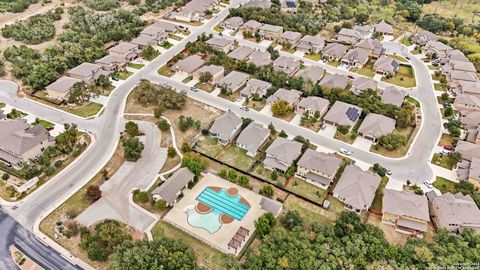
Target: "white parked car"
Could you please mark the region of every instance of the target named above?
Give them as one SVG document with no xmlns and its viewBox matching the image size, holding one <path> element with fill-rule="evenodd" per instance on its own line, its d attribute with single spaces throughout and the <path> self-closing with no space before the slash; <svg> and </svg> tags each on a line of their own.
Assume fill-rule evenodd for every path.
<svg viewBox="0 0 480 270">
<path fill-rule="evenodd" d="M 345 155 L 349 156 L 353 153 L 352 152 L 347 150 L 348 149 L 341 148 L 340 147 L 339 152 Z"/>
<path fill-rule="evenodd" d="M 430 180 L 425 180 L 423 184 L 427 187 L 431 189 L 433 189 L 433 184 L 432 186 L 433 182 Z"/>
<path fill-rule="evenodd" d="M 246 106 L 241 106 L 240 109 L 245 111 L 249 111 L 249 108 Z"/>
</svg>

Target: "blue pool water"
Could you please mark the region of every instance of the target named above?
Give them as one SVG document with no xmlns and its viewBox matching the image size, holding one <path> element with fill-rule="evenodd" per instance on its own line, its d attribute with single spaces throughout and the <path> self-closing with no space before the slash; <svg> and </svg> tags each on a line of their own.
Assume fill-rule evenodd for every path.
<svg viewBox="0 0 480 270">
<path fill-rule="evenodd" d="M 219 214 L 213 211 L 206 214 L 202 214 L 198 213 L 195 209 L 191 209 L 191 210 L 187 212 L 188 217 L 187 218 L 188 223 L 193 227 L 202 228 L 206 229 L 210 234 L 214 233 L 219 230 L 222 225 L 220 221 Z"/>
<path fill-rule="evenodd" d="M 218 214 L 224 213 L 228 215 L 237 220 L 241 221 L 248 211 L 250 207 L 240 202 L 240 195 L 232 196 L 228 195 L 226 190 L 222 189 L 218 191 L 215 191 L 207 187 L 196 199 L 212 208 L 214 210 L 210 213 L 214 212 Z"/>
</svg>

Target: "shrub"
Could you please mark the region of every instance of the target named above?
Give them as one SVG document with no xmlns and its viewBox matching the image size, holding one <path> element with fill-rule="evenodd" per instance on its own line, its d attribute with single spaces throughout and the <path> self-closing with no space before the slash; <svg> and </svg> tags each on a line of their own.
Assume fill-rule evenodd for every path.
<svg viewBox="0 0 480 270">
<path fill-rule="evenodd" d="M 282 225 L 286 228 L 286 229 L 291 230 L 296 227 L 302 227 L 303 225 L 303 220 L 300 215 L 298 211 L 294 210 L 292 211 L 287 211 L 287 212 L 283 218 L 281 220 Z"/>
<path fill-rule="evenodd" d="M 163 119 L 161 120 L 157 123 L 158 128 L 162 131 L 164 132 L 169 131 L 170 127 L 170 125 L 167 120 Z"/>
<path fill-rule="evenodd" d="M 273 197 L 273 187 L 270 185 L 265 185 L 260 189 L 259 193 L 262 195 L 270 198 Z"/>
<path fill-rule="evenodd" d="M 141 203 L 147 203 L 149 201 L 149 197 L 148 192 L 144 191 L 142 191 L 138 192 L 138 193 L 134 195 L 136 201 L 140 202 Z"/>
<path fill-rule="evenodd" d="M 10 175 L 6 173 L 3 173 L 2 178 L 2 180 L 7 181 L 10 177 Z"/>
<path fill-rule="evenodd" d="M 156 201 L 154 205 L 155 205 L 155 206 L 158 210 L 163 211 L 167 208 L 167 204 L 165 200 L 160 199 Z"/>
<path fill-rule="evenodd" d="M 85 196 L 88 201 L 92 203 L 96 201 L 101 198 L 102 194 L 102 192 L 99 187 L 98 185 L 91 185 L 87 187 L 86 194 Z"/>
<path fill-rule="evenodd" d="M 169 158 L 173 158 L 175 157 L 177 153 L 174 147 L 170 146 L 169 146 L 167 151 L 167 155 Z"/>
</svg>

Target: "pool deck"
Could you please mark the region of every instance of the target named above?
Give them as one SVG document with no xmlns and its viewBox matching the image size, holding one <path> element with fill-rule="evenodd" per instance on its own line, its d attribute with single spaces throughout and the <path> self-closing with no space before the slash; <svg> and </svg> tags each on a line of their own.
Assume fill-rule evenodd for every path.
<svg viewBox="0 0 480 270">
<path fill-rule="evenodd" d="M 183 192 L 184 196 L 167 214 L 163 219 L 166 221 L 183 230 L 225 253 L 237 255 L 254 232 L 254 221 L 266 211 L 261 209 L 260 201 L 261 203 L 262 196 L 249 190 L 232 183 L 217 176 L 209 173 L 204 175 L 201 180 L 197 183 L 193 189 L 185 189 Z M 238 189 L 238 193 L 248 201 L 251 207 L 241 221 L 235 220 L 228 224 L 224 224 L 217 232 L 210 234 L 206 229 L 192 227 L 187 221 L 187 215 L 185 210 L 195 206 L 199 202 L 195 199 L 203 190 L 210 186 L 216 186 L 228 189 L 232 187 Z M 228 249 L 228 244 L 239 228 L 242 226 L 250 231 L 249 235 L 237 252 L 232 248 Z"/>
</svg>

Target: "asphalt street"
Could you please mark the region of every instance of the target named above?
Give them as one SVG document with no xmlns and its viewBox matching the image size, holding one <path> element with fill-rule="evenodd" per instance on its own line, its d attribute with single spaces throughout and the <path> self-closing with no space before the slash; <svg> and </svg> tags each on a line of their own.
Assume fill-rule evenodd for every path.
<svg viewBox="0 0 480 270">
<path fill-rule="evenodd" d="M 47 270 L 66 270 L 81 269 L 80 267 L 73 265 L 52 248 L 47 246 L 42 243 L 30 232 L 25 229 L 11 217 L 0 209 L 0 270 L 14 270 L 18 269 L 11 258 L 9 248 L 11 245 L 15 245 L 19 250 L 28 255 L 28 257 Z"/>
</svg>

